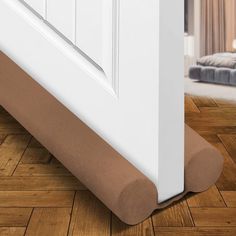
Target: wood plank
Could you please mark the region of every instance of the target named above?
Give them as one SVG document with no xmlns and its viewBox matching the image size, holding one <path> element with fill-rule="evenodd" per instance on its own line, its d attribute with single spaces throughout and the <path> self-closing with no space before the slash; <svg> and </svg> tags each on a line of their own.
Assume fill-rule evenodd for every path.
<svg viewBox="0 0 236 236">
<path fill-rule="evenodd" d="M 190 208 L 191 213 L 194 220 L 195 225 L 198 226 L 212 226 L 216 227 L 221 226 L 236 226 L 236 208 Z"/>
<path fill-rule="evenodd" d="M 51 158 L 50 164 L 55 165 L 62 165 L 60 161 L 53 156 L 52 155 L 52 160 Z"/>
<path fill-rule="evenodd" d="M 112 235 L 117 236 L 154 236 L 154 232 L 151 218 L 149 218 L 143 222 L 137 225 L 133 226 L 129 226 L 120 221 L 115 215 L 112 215 Z"/>
<path fill-rule="evenodd" d="M 215 185 L 208 190 L 204 192 L 197 194 L 193 195 L 193 196 L 188 198 L 187 201 L 189 207 L 224 207 L 226 206 L 222 197 Z"/>
<path fill-rule="evenodd" d="M 236 191 L 222 191 L 221 193 L 225 202 L 226 202 L 227 207 L 236 207 Z M 236 218 L 236 215 L 235 216 Z"/>
<path fill-rule="evenodd" d="M 33 212 L 32 216 L 30 220 L 29 225 L 26 232 L 26 236 L 32 236 L 30 235 L 39 236 L 47 235 L 54 236 L 63 236 L 67 235 L 67 233 L 69 225 L 70 218 L 71 208 L 35 208 Z"/>
<path fill-rule="evenodd" d="M 201 107 L 199 108 L 200 112 L 209 113 L 220 113 L 218 114 L 227 113 L 236 114 L 236 107 L 231 108 L 233 107 L 228 108 L 230 107 Z"/>
<path fill-rule="evenodd" d="M 7 176 L 12 175 L 24 152 L 28 144 L 30 139 L 30 135 L 9 135 L 1 145 L 0 148 L 0 176 Z"/>
<path fill-rule="evenodd" d="M 27 226 L 28 222 L 32 212 L 32 208 L 0 208 L 0 227 L 4 226 L 5 227 L 12 227 L 12 226 L 16 227 Z"/>
<path fill-rule="evenodd" d="M 203 132 L 213 133 L 217 135 L 220 134 L 236 134 L 236 126 L 232 125 L 228 126 L 207 126 L 207 124 L 205 123 L 200 122 L 199 124 L 194 126 L 191 122 L 192 121 L 187 119 L 189 118 L 186 116 L 186 118 L 185 123 L 186 123 L 191 127 L 198 133 Z"/>
<path fill-rule="evenodd" d="M 9 113 L 0 105 L 0 111 L 1 115 L 3 113 L 7 113 L 5 114 Z M 1 53 L 1 52 L 0 51 L 0 53 Z"/>
<path fill-rule="evenodd" d="M 202 136 L 205 140 L 214 145 L 215 143 L 219 143 L 221 142 L 218 136 L 215 134 L 208 132 L 198 132 L 200 136 Z"/>
<path fill-rule="evenodd" d="M 232 227 L 224 227 L 226 228 L 220 227 L 215 228 L 207 227 L 171 227 L 162 227 L 158 228 L 159 227 L 155 228 L 155 232 L 157 236 L 202 236 L 235 236 L 236 234 L 236 228 Z"/>
<path fill-rule="evenodd" d="M 0 227 L 0 235 L 3 236 L 23 236 L 25 233 L 26 228 L 24 227 Z"/>
<path fill-rule="evenodd" d="M 38 140 L 33 137 L 32 138 L 30 142 L 29 147 L 30 148 L 44 148 L 44 147 Z"/>
<path fill-rule="evenodd" d="M 231 108 L 235 108 L 236 106 L 236 101 L 231 100 L 219 99 L 214 98 L 215 103 L 220 107 L 224 107 L 224 108 L 226 107 Z"/>
<path fill-rule="evenodd" d="M 191 97 L 187 96 L 185 96 L 185 113 L 193 112 L 195 113 L 199 113 L 200 111 L 193 101 Z"/>
<path fill-rule="evenodd" d="M 5 139 L 7 135 L 8 134 L 1 134 L 0 132 L 0 146 L 2 144 Z"/>
<path fill-rule="evenodd" d="M 13 123 L 17 124 L 18 123 L 15 118 L 10 115 L 10 114 L 5 111 L 0 111 L 0 122 L 1 124 L 8 123 Z"/>
<path fill-rule="evenodd" d="M 197 115 L 194 113 L 186 113 L 185 116 L 187 122 L 191 124 L 191 127 L 195 127 L 198 131 L 198 127 L 206 126 L 206 130 L 208 130 L 208 127 L 213 127 L 232 126 L 236 127 L 236 123 L 235 114 L 227 113 L 205 113 L 201 112 Z M 235 127 L 234 130 L 235 132 Z"/>
<path fill-rule="evenodd" d="M 159 226 L 164 227 L 176 227 L 180 226 L 184 227 L 193 226 L 193 222 L 187 205 L 186 201 L 182 201 L 178 203 L 173 205 L 165 209 L 156 211 L 154 215 L 152 216 L 154 228 L 155 227 Z"/>
<path fill-rule="evenodd" d="M 215 101 L 211 98 L 209 97 L 205 97 L 191 96 L 191 98 L 198 108 L 203 107 L 217 107 L 217 105 Z"/>
<path fill-rule="evenodd" d="M 219 137 L 222 142 L 224 145 L 229 154 L 236 164 L 236 134 L 220 134 Z"/>
<path fill-rule="evenodd" d="M 106 236 L 110 235 L 110 219 L 111 214 L 109 210 L 97 199 L 88 191 L 78 191 L 75 198 L 70 227 L 69 232 L 69 236 L 75 235 L 98 236 Z"/>
<path fill-rule="evenodd" d="M 216 184 L 217 188 L 221 191 L 236 191 L 236 165 L 234 161 L 232 160 L 222 143 L 220 144 L 216 144 L 217 149 L 219 150 L 224 157 L 224 164 L 223 171 L 221 175 Z"/>
<path fill-rule="evenodd" d="M 77 178 L 73 176 L 47 176 L 37 177 L 33 176 L 29 177 L 21 177 L 21 178 L 14 176 L 10 176 L 12 177 L 0 177 L 0 191 L 58 191 L 79 190 L 86 190 L 85 186 L 81 184 Z"/>
<path fill-rule="evenodd" d="M 73 191 L 0 191 L 0 207 L 8 207 L 12 208 L 17 207 L 66 207 L 71 207 L 73 203 L 74 193 Z"/>
<path fill-rule="evenodd" d="M 44 148 L 38 148 L 31 147 L 27 148 L 20 162 L 22 164 L 46 164 L 50 162 L 51 158 L 51 154 Z"/>
<path fill-rule="evenodd" d="M 16 169 L 13 175 L 14 176 L 72 176 L 72 174 L 63 166 L 61 164 L 57 165 L 53 165 L 37 164 L 19 164 Z"/>
<path fill-rule="evenodd" d="M 28 133 L 20 124 L 16 123 L 0 123 L 0 133 L 3 134 L 7 134 L 11 135 L 16 134 L 14 135 L 24 134 L 28 134 Z"/>
<path fill-rule="evenodd" d="M 13 123 L 17 124 L 18 123 L 10 114 L 6 113 L 1 113 L 0 111 L 0 123 L 2 124 L 9 123 Z"/>
</svg>

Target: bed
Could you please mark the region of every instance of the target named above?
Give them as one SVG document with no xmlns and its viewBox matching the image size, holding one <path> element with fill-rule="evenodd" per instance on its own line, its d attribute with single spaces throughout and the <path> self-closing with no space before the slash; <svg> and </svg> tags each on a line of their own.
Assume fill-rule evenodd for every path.
<svg viewBox="0 0 236 236">
<path fill-rule="evenodd" d="M 197 61 L 196 65 L 190 67 L 189 72 L 189 78 L 195 80 L 197 80 L 203 82 L 219 84 L 227 85 L 236 86 L 236 53 L 217 53 L 217 54 L 205 56 L 197 60 Z"/>
</svg>

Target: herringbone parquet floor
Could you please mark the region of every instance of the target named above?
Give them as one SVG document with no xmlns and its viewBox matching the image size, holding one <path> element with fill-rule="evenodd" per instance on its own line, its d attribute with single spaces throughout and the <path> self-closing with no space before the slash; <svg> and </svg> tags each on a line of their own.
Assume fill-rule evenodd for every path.
<svg viewBox="0 0 236 236">
<path fill-rule="evenodd" d="M 225 159 L 224 171 L 217 184 L 206 192 L 196 195 L 189 195 L 183 200 L 162 211 L 157 211 L 147 220 L 141 224 L 131 227 L 127 226 L 122 223 L 77 180 L 43 147 L 17 122 L 0 106 L 0 235 L 29 236 L 61 236 L 69 235 L 102 236 L 113 235 L 134 236 L 145 235 L 172 236 L 178 235 L 185 236 L 203 236 L 236 235 L 236 103 L 222 101 L 209 98 L 203 98 L 186 96 L 186 122 L 200 134 L 221 151 Z"/>
</svg>

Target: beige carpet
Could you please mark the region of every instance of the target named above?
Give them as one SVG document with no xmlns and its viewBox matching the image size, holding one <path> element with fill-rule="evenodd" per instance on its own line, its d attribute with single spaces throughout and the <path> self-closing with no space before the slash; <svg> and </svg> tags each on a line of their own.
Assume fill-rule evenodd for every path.
<svg viewBox="0 0 236 236">
<path fill-rule="evenodd" d="M 222 99 L 229 100 L 235 100 L 236 102 L 236 87 L 230 86 L 213 84 L 200 82 L 192 80 L 188 78 L 185 78 L 185 94 L 191 95 L 202 96 L 209 96 L 209 97 Z"/>
</svg>

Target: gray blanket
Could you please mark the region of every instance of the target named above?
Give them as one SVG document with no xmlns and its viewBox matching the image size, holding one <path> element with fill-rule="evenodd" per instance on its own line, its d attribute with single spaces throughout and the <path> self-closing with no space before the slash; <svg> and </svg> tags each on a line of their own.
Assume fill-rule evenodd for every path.
<svg viewBox="0 0 236 236">
<path fill-rule="evenodd" d="M 216 67 L 221 67 L 233 69 L 236 69 L 236 53 L 218 53 L 213 55 L 207 56 L 205 56 L 197 60 L 197 65 L 205 66 Z"/>
</svg>

